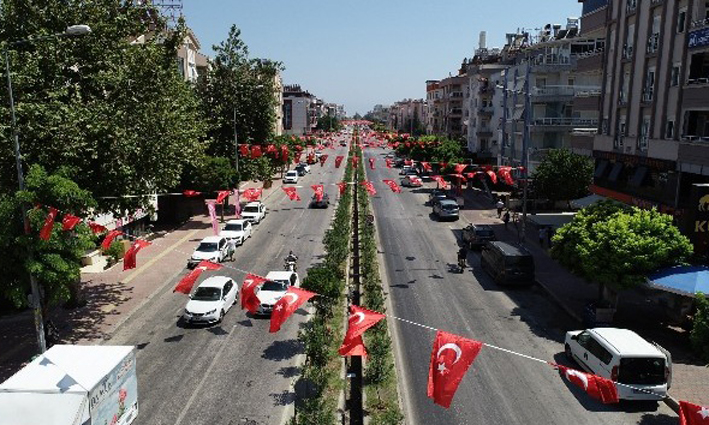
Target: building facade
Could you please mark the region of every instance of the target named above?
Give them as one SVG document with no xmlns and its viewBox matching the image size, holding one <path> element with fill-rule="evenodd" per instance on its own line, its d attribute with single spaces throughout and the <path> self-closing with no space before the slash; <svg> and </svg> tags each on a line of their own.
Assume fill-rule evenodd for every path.
<svg viewBox="0 0 709 425">
<path fill-rule="evenodd" d="M 283 89 L 283 134 L 302 136 L 311 133 L 317 124 L 317 119 L 315 113 L 317 108 L 315 96 L 306 91 L 301 89 L 300 85 L 295 84 L 293 85 L 285 85 Z"/>
<path fill-rule="evenodd" d="M 191 29 L 188 30 L 182 43 L 177 50 L 177 64 L 179 74 L 188 82 L 196 83 L 201 76 L 205 75 L 209 68 L 209 62 L 208 57 L 200 52 L 201 47 L 197 38 Z"/>
</svg>

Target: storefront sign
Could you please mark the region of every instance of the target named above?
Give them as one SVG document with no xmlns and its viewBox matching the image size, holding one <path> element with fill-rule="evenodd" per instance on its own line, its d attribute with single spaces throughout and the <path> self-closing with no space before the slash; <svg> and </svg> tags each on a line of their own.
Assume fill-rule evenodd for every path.
<svg viewBox="0 0 709 425">
<path fill-rule="evenodd" d="M 640 156 L 621 154 L 603 151 L 594 151 L 592 155 L 596 158 L 603 159 L 614 162 L 621 162 L 630 166 L 644 166 L 659 171 L 671 171 L 676 169 L 676 163 L 673 161 L 651 158 Z"/>
<path fill-rule="evenodd" d="M 694 243 L 695 253 L 699 254 L 703 254 L 709 251 L 709 184 L 693 184 L 692 187 L 693 210 L 694 222 L 692 237 L 692 242 Z"/>
<path fill-rule="evenodd" d="M 709 45 L 709 27 L 690 32 L 688 36 L 688 47 L 691 48 L 707 46 Z"/>
</svg>

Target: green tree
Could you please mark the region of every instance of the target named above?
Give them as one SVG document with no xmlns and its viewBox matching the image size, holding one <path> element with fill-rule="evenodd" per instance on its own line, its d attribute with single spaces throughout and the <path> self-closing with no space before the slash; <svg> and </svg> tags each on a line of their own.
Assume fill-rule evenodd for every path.
<svg viewBox="0 0 709 425">
<path fill-rule="evenodd" d="M 694 316 L 693 327 L 690 336 L 692 345 L 696 352 L 702 357 L 705 362 L 709 362 L 709 301 L 705 295 L 700 293 L 696 295 L 695 299 L 697 310 Z"/>
<path fill-rule="evenodd" d="M 642 210 L 638 208 L 626 209 L 605 202 L 598 205 L 582 210 L 572 222 L 562 227 L 555 235 L 553 241 L 552 256 L 578 274 L 601 285 L 601 292 L 604 285 L 616 290 L 628 289 L 643 283 L 646 275 L 660 268 L 680 263 L 686 260 L 692 253 L 692 246 L 690 242 L 672 222 L 672 217 L 654 210 Z"/>
<path fill-rule="evenodd" d="M 198 89 L 202 102 L 204 114 L 210 117 L 210 137 L 212 141 L 209 147 L 209 153 L 214 156 L 233 157 L 235 152 L 234 139 L 235 127 L 239 143 L 248 143 L 265 144 L 273 135 L 277 100 L 275 96 L 275 83 L 277 74 L 284 69 L 281 63 L 266 59 L 250 59 L 247 44 L 241 38 L 241 32 L 234 24 L 230 29 L 227 39 L 213 47 L 215 54 L 211 69 L 198 85 Z"/>
<path fill-rule="evenodd" d="M 338 118 L 330 115 L 324 115 L 318 119 L 318 122 L 316 128 L 317 130 L 328 131 L 336 131 L 341 130 L 342 126 Z"/>
<path fill-rule="evenodd" d="M 0 227 L 0 248 L 4 254 L 0 258 L 0 270 L 3 270 L 3 277 L 0 281 L 0 295 L 11 301 L 19 308 L 29 305 L 27 296 L 30 292 L 29 275 L 30 271 L 36 278 L 43 292 L 42 303 L 45 310 L 51 306 L 77 297 L 77 286 L 80 276 L 80 260 L 87 250 L 95 247 L 95 238 L 86 224 L 80 224 L 72 231 L 61 231 L 61 218 L 66 211 L 78 216 L 85 216 L 96 203 L 89 192 L 80 188 L 76 183 L 60 175 L 49 175 L 41 166 L 32 166 L 26 177 L 26 190 L 12 195 L 0 195 L 0 221 L 5 224 Z M 47 206 L 55 207 L 61 211 L 56 220 L 51 237 L 48 241 L 41 240 L 38 235 L 48 213 Z M 29 235 L 25 235 L 20 207 L 22 202 L 39 206 L 29 211 L 31 230 Z M 31 250 L 33 257 L 31 261 L 28 254 Z"/>
<path fill-rule="evenodd" d="M 157 10 L 149 5 L 113 0 L 1 0 L 0 38 L 3 42 L 64 32 L 68 23 L 88 24 L 93 29 L 90 34 L 78 38 L 60 37 L 11 47 L 10 54 L 21 145 L 26 164 L 41 164 L 51 174 L 63 168 L 62 173 L 97 196 L 101 209 L 119 211 L 144 203 L 142 198 L 120 196 L 142 194 L 170 189 L 178 183 L 184 167 L 194 162 L 201 152 L 205 128 L 197 97 L 189 85 L 180 76 L 175 65 L 176 51 L 184 36 L 182 29 L 159 32 L 165 25 Z M 0 144 L 0 185 L 6 194 L 17 184 L 14 174 L 12 140 L 9 129 L 4 127 Z M 141 34 L 147 38 L 144 44 L 130 44 Z M 1 116 L 8 117 L 7 102 L 2 102 Z M 113 200 L 100 199 L 104 196 L 119 196 Z"/>
<path fill-rule="evenodd" d="M 593 182 L 593 161 L 588 157 L 576 154 L 566 149 L 554 149 L 549 151 L 547 155 L 536 168 L 532 176 L 536 190 L 541 197 L 554 201 L 568 201 L 588 195 L 588 186 Z"/>
<path fill-rule="evenodd" d="M 192 189 L 205 192 L 215 192 L 221 190 L 228 190 L 234 188 L 237 180 L 237 174 L 232 159 L 221 157 L 204 156 L 202 160 L 195 166 L 190 168 L 183 180 L 182 185 L 184 189 Z"/>
</svg>

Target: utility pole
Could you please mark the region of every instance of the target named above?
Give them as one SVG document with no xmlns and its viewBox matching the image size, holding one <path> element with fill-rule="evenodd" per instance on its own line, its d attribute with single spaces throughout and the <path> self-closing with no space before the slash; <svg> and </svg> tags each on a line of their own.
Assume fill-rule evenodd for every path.
<svg viewBox="0 0 709 425">
<path fill-rule="evenodd" d="M 521 239 L 521 244 L 525 246 L 526 240 L 526 225 L 527 207 L 529 167 L 529 147 L 531 134 L 530 130 L 532 109 L 531 104 L 531 58 L 528 58 L 527 63 L 525 87 L 525 110 L 524 129 L 522 161 L 524 181 L 523 196 L 522 234 Z"/>
</svg>

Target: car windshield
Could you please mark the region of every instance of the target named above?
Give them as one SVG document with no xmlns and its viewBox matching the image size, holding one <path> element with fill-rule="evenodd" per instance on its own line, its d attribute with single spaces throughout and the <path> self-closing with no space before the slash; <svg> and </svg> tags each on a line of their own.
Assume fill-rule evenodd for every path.
<svg viewBox="0 0 709 425">
<path fill-rule="evenodd" d="M 214 252 L 218 250 L 218 244 L 215 242 L 203 242 L 198 246 L 197 251 L 206 252 Z"/>
<path fill-rule="evenodd" d="M 442 209 L 446 210 L 447 211 L 453 211 L 458 210 L 458 206 L 456 204 L 448 203 L 442 203 L 441 205 Z"/>
<path fill-rule="evenodd" d="M 620 362 L 618 382 L 625 384 L 652 385 L 660 385 L 665 383 L 665 358 L 622 358 Z"/>
<path fill-rule="evenodd" d="M 296 176 L 297 173 L 294 171 L 290 171 L 288 172 L 287 172 L 286 176 L 292 177 Z"/>
<path fill-rule="evenodd" d="M 192 296 L 192 300 L 203 301 L 218 301 L 221 296 L 221 289 L 213 287 L 198 287 L 194 294 Z"/>
<path fill-rule="evenodd" d="M 242 224 L 240 223 L 227 223 L 224 230 L 231 231 L 241 231 L 242 229 Z"/>
<path fill-rule="evenodd" d="M 286 283 L 277 281 L 266 281 L 261 288 L 261 290 L 268 291 L 286 291 L 287 287 Z"/>
<path fill-rule="evenodd" d="M 522 268 L 528 268 L 534 266 L 533 258 L 530 256 L 510 256 L 506 258 L 506 266 L 512 266 Z"/>
<path fill-rule="evenodd" d="M 257 206 L 245 206 L 243 210 L 244 212 L 253 213 L 258 213 L 259 211 L 259 210 Z"/>
</svg>

